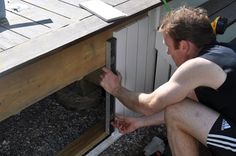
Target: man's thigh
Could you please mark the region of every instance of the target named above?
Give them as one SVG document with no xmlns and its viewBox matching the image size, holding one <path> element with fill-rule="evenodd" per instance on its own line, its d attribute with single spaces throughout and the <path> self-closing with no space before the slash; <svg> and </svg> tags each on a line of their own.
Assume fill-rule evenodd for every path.
<svg viewBox="0 0 236 156">
<path fill-rule="evenodd" d="M 195 101 L 188 99 L 186 99 L 179 103 L 170 106 L 172 110 L 173 110 L 176 117 L 174 118 L 179 121 L 178 122 L 179 126 L 186 132 L 188 133 L 199 141 L 203 144 L 206 145 L 207 138 L 210 131 L 215 122 L 219 116 L 219 113 Z"/>
<path fill-rule="evenodd" d="M 173 104 L 174 109 L 173 110 L 177 113 L 177 117 L 179 121 L 181 128 L 201 142 L 203 144 L 207 146 L 214 155 L 219 156 L 223 155 L 227 156 L 236 155 L 236 141 L 236 123 L 233 121 L 222 115 L 210 108 L 205 106 L 202 104 L 192 100 L 188 99 L 174 105 Z"/>
</svg>

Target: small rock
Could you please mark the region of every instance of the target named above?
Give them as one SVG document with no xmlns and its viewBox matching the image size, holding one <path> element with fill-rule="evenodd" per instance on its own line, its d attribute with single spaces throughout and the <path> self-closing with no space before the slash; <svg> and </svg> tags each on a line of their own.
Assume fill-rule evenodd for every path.
<svg viewBox="0 0 236 156">
<path fill-rule="evenodd" d="M 2 145 L 7 145 L 11 142 L 9 141 L 7 141 L 5 139 L 2 143 Z"/>
</svg>

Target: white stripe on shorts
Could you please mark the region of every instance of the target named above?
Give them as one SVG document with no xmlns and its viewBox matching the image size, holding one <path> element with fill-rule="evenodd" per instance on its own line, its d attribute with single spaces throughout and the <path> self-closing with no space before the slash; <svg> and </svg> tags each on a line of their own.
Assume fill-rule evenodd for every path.
<svg viewBox="0 0 236 156">
<path fill-rule="evenodd" d="M 231 137 L 220 135 L 213 134 L 209 134 L 207 140 L 207 144 L 210 145 L 214 146 L 228 150 L 232 150 L 230 151 L 236 152 L 236 139 Z"/>
</svg>

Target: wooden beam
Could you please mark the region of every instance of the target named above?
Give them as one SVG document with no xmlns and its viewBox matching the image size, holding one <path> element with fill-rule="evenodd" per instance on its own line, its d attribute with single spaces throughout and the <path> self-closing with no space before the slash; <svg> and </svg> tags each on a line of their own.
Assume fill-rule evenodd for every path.
<svg viewBox="0 0 236 156">
<path fill-rule="evenodd" d="M 79 40 L 77 44 L 75 43 L 69 47 L 55 52 L 48 56 L 35 60 L 28 64 L 25 64 L 14 70 L 8 73 L 4 74 L 0 76 L 0 121 L 1 121 L 19 112 L 34 103 L 51 94 L 75 81 L 80 79 L 92 72 L 105 65 L 105 59 L 106 43 L 107 39 L 111 38 L 114 31 L 139 19 L 145 16 L 147 16 L 143 14 L 134 18 L 96 34 L 95 35 L 83 40 Z M 35 44 L 32 48 L 39 45 Z"/>
<path fill-rule="evenodd" d="M 33 103 L 75 81 L 76 80 L 80 79 L 89 73 L 105 65 L 105 56 L 106 40 L 112 36 L 112 31 L 106 31 L 70 47 L 27 66 L 16 71 L 6 75 L 0 78 L 0 121 L 18 112 Z"/>
<path fill-rule="evenodd" d="M 106 124 L 102 123 L 98 123 L 98 124 L 91 128 L 81 136 L 81 137 L 74 141 L 63 149 L 62 151 L 57 154 L 57 156 L 79 156 L 83 155 L 97 144 L 103 140 L 108 134 L 105 133 L 105 129 L 104 125 Z"/>
</svg>

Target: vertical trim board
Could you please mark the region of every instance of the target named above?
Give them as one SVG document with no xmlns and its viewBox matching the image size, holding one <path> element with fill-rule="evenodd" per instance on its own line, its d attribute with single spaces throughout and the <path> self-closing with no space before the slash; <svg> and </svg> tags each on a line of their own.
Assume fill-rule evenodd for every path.
<svg viewBox="0 0 236 156">
<path fill-rule="evenodd" d="M 138 36 L 139 36 L 138 40 L 138 44 L 137 61 L 137 67 L 136 82 L 136 86 L 135 91 L 139 92 L 144 91 L 145 87 L 145 83 L 146 67 L 147 60 L 144 58 L 146 58 L 146 54 L 148 43 L 148 17 L 145 17 L 145 18 L 139 21 L 138 23 L 139 27 Z"/>
<path fill-rule="evenodd" d="M 156 54 L 155 47 L 156 31 L 157 19 L 156 21 L 157 14 L 156 9 L 149 11 L 148 16 L 149 14 L 149 24 L 148 31 L 149 29 L 148 42 L 147 56 L 146 59 L 147 63 L 146 67 L 145 90 L 143 91 L 148 92 L 149 92 L 153 91 L 154 87 L 154 81 L 155 63 Z"/>
<path fill-rule="evenodd" d="M 126 48 L 127 32 L 127 28 L 125 28 L 121 30 L 113 33 L 113 35 L 117 40 L 116 63 L 116 67 L 118 71 L 122 74 L 122 85 L 125 86 L 126 74 L 125 76 L 126 71 L 125 67 L 126 57 Z M 119 114 L 124 114 L 125 107 L 116 97 L 115 102 L 115 112 Z"/>
<path fill-rule="evenodd" d="M 127 89 L 134 91 L 136 87 L 136 81 L 137 63 L 137 59 L 138 41 L 138 23 L 136 22 L 128 27 L 127 36 L 127 42 L 126 49 L 127 47 L 126 54 L 126 80 L 125 85 Z M 124 113 L 125 116 L 133 116 L 133 112 L 127 108 Z"/>
</svg>

